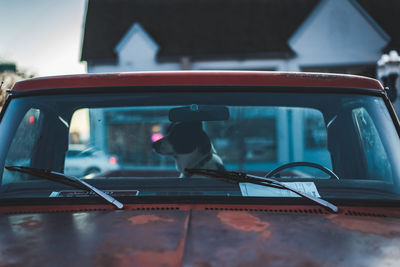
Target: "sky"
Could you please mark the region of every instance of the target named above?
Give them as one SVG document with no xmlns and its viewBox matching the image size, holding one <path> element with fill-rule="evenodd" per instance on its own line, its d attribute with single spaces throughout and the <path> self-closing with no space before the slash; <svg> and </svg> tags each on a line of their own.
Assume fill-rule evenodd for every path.
<svg viewBox="0 0 400 267">
<path fill-rule="evenodd" d="M 86 73 L 86 65 L 80 61 L 81 48 L 86 4 L 86 0 L 0 0 L 0 62 L 9 62 L 16 63 L 18 69 L 36 76 L 42 76 L 81 73 Z"/>
</svg>

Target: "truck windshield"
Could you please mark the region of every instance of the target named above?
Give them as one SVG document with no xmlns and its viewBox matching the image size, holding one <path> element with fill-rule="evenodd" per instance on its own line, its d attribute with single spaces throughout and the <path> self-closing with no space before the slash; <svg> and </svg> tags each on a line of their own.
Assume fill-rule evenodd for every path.
<svg viewBox="0 0 400 267">
<path fill-rule="evenodd" d="M 243 183 L 234 184 L 187 172 L 186 169 L 208 169 L 244 172 L 263 177 L 272 171 L 272 178 L 320 197 L 331 199 L 399 199 L 400 150 L 399 137 L 392 119 L 382 98 L 378 96 L 353 94 L 326 93 L 232 92 L 188 92 L 182 93 L 95 93 L 55 95 L 21 96 L 12 99 L 0 123 L 0 169 L 1 183 L 0 190 L 2 197 L 36 197 L 65 196 L 69 191 L 74 197 L 78 194 L 75 189 L 47 181 L 25 173 L 11 171 L 5 166 L 24 166 L 62 173 L 82 179 L 103 190 L 130 191 L 135 197 L 146 196 L 192 196 L 281 197 L 296 198 L 297 194 Z"/>
</svg>

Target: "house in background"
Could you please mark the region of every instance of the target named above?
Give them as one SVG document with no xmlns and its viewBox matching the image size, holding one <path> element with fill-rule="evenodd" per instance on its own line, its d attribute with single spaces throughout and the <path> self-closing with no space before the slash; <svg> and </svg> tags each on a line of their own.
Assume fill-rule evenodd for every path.
<svg viewBox="0 0 400 267">
<path fill-rule="evenodd" d="M 348 73 L 375 76 L 375 65 L 382 53 L 391 49 L 400 50 L 400 30 L 392 26 L 398 25 L 398 15 L 400 11 L 400 0 L 269 0 L 208 0 L 198 1 L 176 0 L 134 0 L 130 1 L 116 0 L 88 0 L 81 60 L 87 62 L 88 73 L 131 71 L 164 70 L 203 70 L 207 69 L 226 70 L 318 71 Z"/>
<path fill-rule="evenodd" d="M 400 50 L 400 30 L 392 26 L 398 25 L 398 15 L 400 11 L 400 1 L 396 0 L 207 0 L 198 1 L 178 0 L 131 0 L 88 0 L 82 50 L 81 60 L 87 62 L 87 72 L 92 73 L 109 72 L 169 70 L 251 70 L 327 72 L 356 74 L 375 77 L 377 61 L 383 53 L 393 49 Z M 271 129 L 275 129 L 271 136 L 280 137 L 270 141 L 275 152 L 273 166 L 292 161 L 312 160 L 327 157 L 321 154 L 325 149 L 326 130 L 319 123 L 312 123 L 317 118 L 314 113 L 300 114 L 288 113 L 269 114 Z M 121 115 L 122 121 L 112 123 L 101 129 L 93 124 L 90 131 L 96 131 L 95 140 L 90 141 L 107 152 L 111 150 L 108 136 L 110 132 L 124 136 L 125 131 L 136 132 L 140 124 L 140 117 L 137 122 Z M 107 118 L 106 113 L 90 113 L 91 121 Z M 299 144 L 294 151 L 286 152 L 289 143 Z M 288 127 L 297 134 L 282 135 Z M 133 143 L 127 139 L 122 143 Z"/>
</svg>

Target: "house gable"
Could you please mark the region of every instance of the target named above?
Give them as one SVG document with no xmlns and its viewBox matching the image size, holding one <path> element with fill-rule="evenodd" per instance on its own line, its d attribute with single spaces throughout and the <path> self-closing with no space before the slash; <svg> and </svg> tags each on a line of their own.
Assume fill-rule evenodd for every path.
<svg viewBox="0 0 400 267">
<path fill-rule="evenodd" d="M 159 47 L 156 43 L 139 23 L 134 23 L 128 31 L 114 49 L 114 51 L 118 57 L 118 64 L 121 66 L 130 66 L 135 69 L 139 70 L 139 65 L 141 70 L 145 70 L 150 67 L 154 67 L 154 64 L 156 64 L 156 55 Z"/>
<path fill-rule="evenodd" d="M 289 41 L 290 46 L 297 53 L 301 65 L 326 65 L 328 61 L 332 65 L 374 63 L 380 57 L 382 49 L 388 44 L 389 38 L 382 29 L 363 13 L 360 6 L 352 0 L 323 0 L 292 37 Z"/>
</svg>

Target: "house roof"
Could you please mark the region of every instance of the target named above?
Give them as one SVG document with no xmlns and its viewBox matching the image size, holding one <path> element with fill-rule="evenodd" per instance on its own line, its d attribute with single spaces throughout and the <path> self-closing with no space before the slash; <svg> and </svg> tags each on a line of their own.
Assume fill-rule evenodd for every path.
<svg viewBox="0 0 400 267">
<path fill-rule="evenodd" d="M 183 56 L 189 56 L 193 58 L 202 58 L 241 57 L 245 58 L 258 57 L 288 57 L 294 54 L 288 44 L 288 40 L 317 4 L 320 0 L 204 0 L 198 1 L 176 0 L 88 0 L 85 29 L 81 60 L 94 60 L 117 59 L 114 49 L 133 24 L 138 22 L 144 28 L 160 47 L 157 56 L 159 60 L 175 60 Z"/>
<path fill-rule="evenodd" d="M 383 90 L 382 86 L 377 80 L 365 77 L 352 75 L 317 73 L 273 72 L 255 71 L 174 71 L 172 72 L 145 72 L 123 73 L 97 74 L 87 74 L 44 77 L 35 78 L 17 82 L 11 90 L 16 91 L 37 90 L 44 89 L 87 88 L 97 92 L 99 88 L 114 87 L 109 90 L 114 91 L 116 87 L 138 86 L 193 85 L 213 85 L 278 86 L 282 87 L 289 86 L 318 88 L 323 93 L 324 87 L 335 88 L 361 88 L 375 90 Z M 164 87 L 167 91 L 172 89 L 169 87 Z"/>
<path fill-rule="evenodd" d="M 357 0 L 362 7 L 375 21 L 390 37 L 390 41 L 386 47 L 385 46 L 384 52 L 387 52 L 391 50 L 396 50 L 400 52 L 400 21 L 399 17 L 400 11 L 400 0 L 384 0 L 386 1 L 378 0 Z"/>
</svg>

